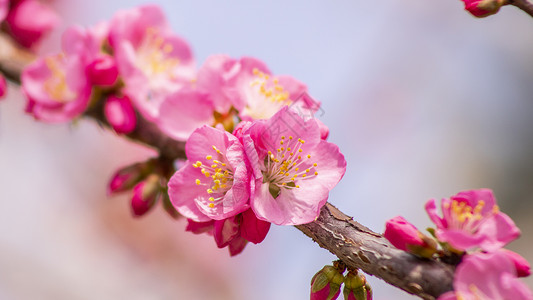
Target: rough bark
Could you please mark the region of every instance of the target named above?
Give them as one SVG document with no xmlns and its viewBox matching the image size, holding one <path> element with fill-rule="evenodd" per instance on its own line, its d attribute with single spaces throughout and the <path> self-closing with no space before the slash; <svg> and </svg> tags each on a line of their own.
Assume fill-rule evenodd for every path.
<svg viewBox="0 0 533 300">
<path fill-rule="evenodd" d="M 372 231 L 360 224 L 354 221 L 329 203 L 322 208 L 320 216 L 312 223 L 296 226 L 300 230 L 315 241 L 323 248 L 328 250 L 344 262 L 347 266 L 360 269 L 367 273 L 375 276 L 407 292 L 425 299 L 434 299 L 443 293 L 452 289 L 453 266 L 435 261 L 421 259 L 395 248 L 381 235 Z M 171 163 L 174 158 L 185 158 L 184 143 L 172 140 L 160 131 L 155 124 L 139 118 L 137 128 L 127 136 L 134 141 L 148 145 L 158 150 L 164 162 Z M 30 53 L 16 48 L 10 39 L 0 33 L 0 71 L 14 83 L 20 84 L 20 75 L 23 67 L 31 61 L 33 57 Z M 85 116 L 94 119 L 101 125 L 109 126 L 102 112 L 102 100 L 97 105 L 86 111 Z"/>
<path fill-rule="evenodd" d="M 532 3 L 527 0 L 509 0 L 508 3 L 517 7 L 522 10 L 528 14 L 532 17 L 533 17 L 533 3 Z"/>
</svg>

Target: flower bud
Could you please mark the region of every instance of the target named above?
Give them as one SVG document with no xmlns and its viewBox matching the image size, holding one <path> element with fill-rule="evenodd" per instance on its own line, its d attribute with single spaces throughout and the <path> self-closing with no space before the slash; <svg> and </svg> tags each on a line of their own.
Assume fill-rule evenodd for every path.
<svg viewBox="0 0 533 300">
<path fill-rule="evenodd" d="M 5 94 L 7 90 L 7 84 L 5 79 L 0 73 L 0 98 L 2 98 Z"/>
<path fill-rule="evenodd" d="M 136 163 L 118 170 L 112 177 L 109 183 L 108 188 L 108 195 L 120 192 L 127 191 L 131 189 L 148 175 L 153 167 L 153 163 L 149 160 L 148 162 Z"/>
<path fill-rule="evenodd" d="M 343 277 L 342 273 L 338 268 L 331 266 L 325 266 L 321 270 L 314 275 L 311 282 L 311 291 L 310 300 L 332 300 L 337 299 L 340 293 L 340 286 L 343 281 Z"/>
<path fill-rule="evenodd" d="M 469 11 L 473 15 L 479 18 L 486 17 L 493 14 L 497 13 L 499 11 L 500 7 L 506 4 L 506 0 L 462 0 L 465 4 L 465 10 Z"/>
<path fill-rule="evenodd" d="M 88 67 L 88 75 L 90 80 L 93 85 L 108 86 L 112 86 L 116 83 L 118 76 L 118 69 L 114 58 L 109 55 L 103 54 L 99 54 L 94 60 Z"/>
<path fill-rule="evenodd" d="M 437 244 L 434 240 L 422 234 L 415 226 L 408 222 L 402 216 L 398 216 L 387 221 L 384 236 L 393 245 L 397 248 L 421 257 L 430 258 L 436 251 Z"/>
<path fill-rule="evenodd" d="M 135 129 L 136 125 L 136 116 L 135 111 L 131 102 L 129 98 L 125 96 L 121 97 L 113 96 L 109 96 L 106 100 L 104 110 L 105 116 L 109 123 L 115 131 L 120 134 L 125 134 L 129 133 Z"/>
<path fill-rule="evenodd" d="M 158 175 L 152 174 L 145 180 L 139 183 L 134 187 L 131 205 L 133 214 L 136 216 L 142 216 L 154 206 L 159 195 L 161 190 L 160 179 Z"/>
<path fill-rule="evenodd" d="M 366 280 L 365 276 L 363 274 L 359 274 L 357 270 L 347 272 L 349 273 L 344 277 L 344 287 L 343 292 L 345 300 L 363 300 L 372 299 L 372 292 L 370 287 Z"/>
<path fill-rule="evenodd" d="M 531 273 L 530 266 L 527 260 L 523 257 L 517 253 L 514 252 L 506 249 L 502 249 L 505 254 L 513 263 L 516 268 L 518 278 L 519 277 L 528 277 Z"/>
</svg>

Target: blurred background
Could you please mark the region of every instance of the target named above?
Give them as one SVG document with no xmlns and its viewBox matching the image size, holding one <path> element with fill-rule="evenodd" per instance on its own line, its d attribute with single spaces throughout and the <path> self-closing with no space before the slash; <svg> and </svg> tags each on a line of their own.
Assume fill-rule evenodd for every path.
<svg viewBox="0 0 533 300">
<path fill-rule="evenodd" d="M 533 19 L 514 7 L 505 7 L 496 16 L 477 20 L 463 10 L 462 2 L 457 0 L 351 1 L 192 1 L 151 1 L 162 6 L 175 30 L 190 42 L 199 66 L 210 54 L 223 53 L 236 57 L 250 55 L 264 60 L 275 74 L 290 74 L 308 85 L 312 96 L 321 101 L 323 110 L 319 117 L 331 130 L 329 141 L 337 143 L 349 162 L 346 176 L 330 194 L 330 202 L 375 231 L 383 232 L 385 220 L 401 214 L 421 229 L 431 225 L 422 207 L 428 199 L 448 197 L 462 190 L 486 187 L 494 189 L 502 211 L 513 218 L 522 231 L 522 237 L 508 246 L 533 262 L 533 142 L 533 34 Z M 117 168 L 153 155 L 152 151 L 124 140 L 86 120 L 70 125 L 54 125 L 39 123 L 23 113 L 25 102 L 15 86 L 11 86 L 8 98 L 0 103 L 0 276 L 0 299 L 308 299 L 310 279 L 316 271 L 335 258 L 293 227 L 273 227 L 263 244 L 248 246 L 241 255 L 230 259 L 226 249 L 218 250 L 212 238 L 184 232 L 185 222 L 171 220 L 159 207 L 141 219 L 131 218 L 128 195 L 110 198 L 106 196 L 106 182 Z M 64 27 L 73 23 L 88 25 L 110 18 L 115 11 L 148 2 L 133 0 L 102 1 L 57 0 L 54 5 L 64 18 Z M 368 275 L 377 299 L 417 299 Z M 51 35 L 41 51 L 56 51 L 60 32 Z M 533 288 L 533 278 L 524 281 Z"/>
</svg>

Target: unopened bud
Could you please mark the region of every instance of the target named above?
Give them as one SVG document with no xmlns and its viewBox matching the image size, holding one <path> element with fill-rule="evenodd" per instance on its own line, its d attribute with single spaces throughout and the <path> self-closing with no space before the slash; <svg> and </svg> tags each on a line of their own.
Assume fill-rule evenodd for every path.
<svg viewBox="0 0 533 300">
<path fill-rule="evenodd" d="M 162 188 L 160 184 L 160 179 L 158 175 L 152 174 L 145 180 L 139 183 L 134 187 L 131 205 L 134 216 L 142 216 L 151 209 L 154 205 L 160 193 Z"/>
<path fill-rule="evenodd" d="M 94 60 L 88 67 L 88 76 L 90 80 L 93 85 L 108 86 L 112 86 L 116 83 L 118 76 L 118 69 L 115 60 L 112 56 L 105 54 L 99 54 Z"/>
<path fill-rule="evenodd" d="M 310 300 L 330 300 L 337 299 L 340 293 L 340 287 L 343 282 L 343 276 L 341 271 L 337 268 L 333 266 L 325 266 L 313 276 L 311 283 L 311 289 Z"/>
<path fill-rule="evenodd" d="M 104 109 L 104 113 L 108 122 L 117 133 L 121 134 L 125 134 L 129 133 L 135 129 L 137 121 L 135 111 L 131 102 L 129 98 L 125 96 L 119 97 L 112 95 L 107 98 L 105 104 Z"/>
<path fill-rule="evenodd" d="M 507 4 L 507 0 L 462 0 L 465 4 L 465 10 L 469 11 L 473 16 L 480 18 L 489 16 L 494 14 L 498 12 L 501 6 Z"/>
<path fill-rule="evenodd" d="M 151 171 L 153 167 L 152 161 L 148 161 L 141 163 L 136 163 L 118 170 L 112 177 L 109 183 L 108 188 L 108 195 L 120 192 L 127 191 L 131 189 L 138 183 L 146 177 Z"/>
<path fill-rule="evenodd" d="M 436 251 L 437 245 L 435 241 L 421 233 L 417 228 L 402 217 L 399 216 L 387 221 L 384 236 L 393 245 L 397 248 L 421 257 L 430 258 Z"/>
<path fill-rule="evenodd" d="M 344 287 L 343 294 L 345 300 L 363 300 L 372 299 L 372 292 L 368 284 L 364 275 L 363 274 L 359 274 L 357 270 L 347 272 L 349 273 L 344 277 Z"/>
<path fill-rule="evenodd" d="M 0 73 L 0 98 L 3 98 L 6 92 L 7 88 L 7 84 L 5 78 Z"/>
</svg>

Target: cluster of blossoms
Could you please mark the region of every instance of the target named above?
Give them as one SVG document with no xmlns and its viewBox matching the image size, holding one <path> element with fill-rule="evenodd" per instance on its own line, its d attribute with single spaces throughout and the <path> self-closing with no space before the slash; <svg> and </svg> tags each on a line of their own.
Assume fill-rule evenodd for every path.
<svg viewBox="0 0 533 300">
<path fill-rule="evenodd" d="M 424 207 L 437 229 L 429 228 L 432 238 L 423 234 L 413 225 L 409 223 L 402 217 L 393 218 L 386 223 L 385 237 L 397 248 L 428 259 L 437 259 L 445 262 L 458 263 L 454 277 L 454 290 L 440 296 L 438 300 L 485 299 L 533 299 L 533 294 L 529 288 L 517 278 L 530 275 L 530 267 L 527 261 L 518 254 L 501 248 L 520 236 L 520 232 L 510 217 L 500 211 L 493 194 L 491 190 L 486 189 L 462 191 L 451 198 L 441 200 L 442 217 L 438 213 L 436 199 L 430 199 Z"/>
<path fill-rule="evenodd" d="M 41 58 L 26 68 L 22 75 L 22 88 L 28 99 L 27 111 L 37 119 L 48 122 L 65 122 L 101 108 L 108 122 L 118 134 L 132 133 L 141 118 L 156 125 L 164 133 L 175 140 L 184 141 L 187 160 L 178 162 L 179 171 L 163 169 L 156 159 L 123 168 L 114 175 L 109 186 L 109 192 L 114 193 L 133 189 L 132 208 L 135 215 L 144 215 L 160 198 L 171 215 L 183 215 L 189 220 L 188 231 L 213 234 L 218 247 L 228 247 L 231 255 L 240 254 L 247 242 L 258 243 L 263 241 L 272 223 L 279 225 L 297 225 L 314 221 L 328 197 L 329 192 L 344 175 L 347 163 L 336 145 L 325 141 L 330 130 L 313 116 L 321 105 L 310 97 L 304 84 L 289 76 L 274 76 L 262 61 L 249 57 L 236 59 L 223 55 L 212 55 L 196 70 L 191 49 L 185 41 L 173 33 L 161 10 L 155 6 L 142 6 L 116 13 L 109 22 L 103 22 L 91 28 L 71 27 L 62 35 L 62 53 Z"/>
<path fill-rule="evenodd" d="M 43 37 L 55 27 L 59 24 L 59 18 L 51 8 L 45 3 L 35 0 L 0 0 L 0 24 L 5 31 L 21 46 L 34 51 Z M 6 91 L 6 82 L 4 77 L 0 73 L 0 98 L 3 98 Z"/>
<path fill-rule="evenodd" d="M 333 300 L 337 299 L 340 293 L 341 284 L 344 284 L 343 293 L 345 300 L 372 300 L 373 298 L 372 290 L 364 275 L 357 270 L 349 269 L 346 275 L 343 275 L 346 270 L 346 267 L 342 261 L 335 261 L 332 266 L 328 265 L 323 268 L 314 275 L 311 281 L 311 285 L 310 300 Z"/>
</svg>

